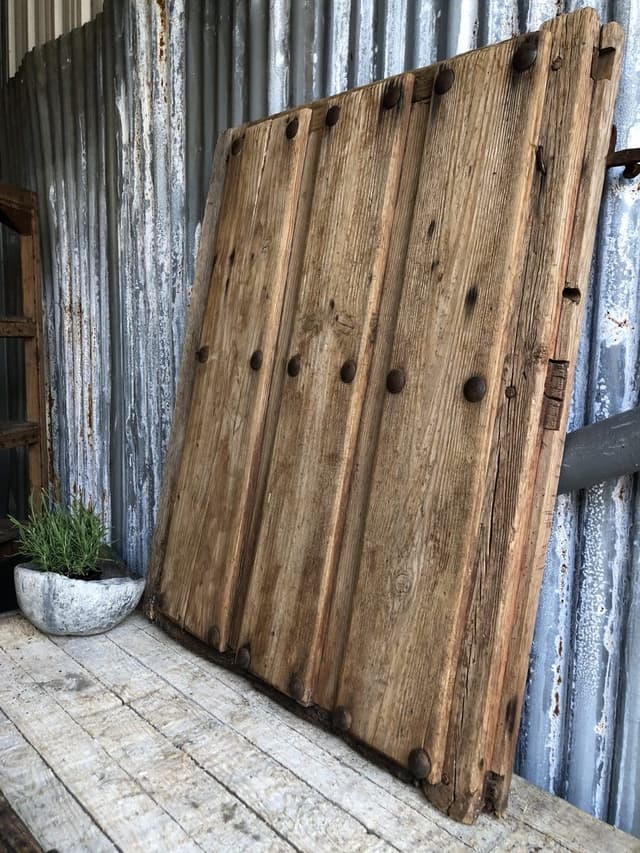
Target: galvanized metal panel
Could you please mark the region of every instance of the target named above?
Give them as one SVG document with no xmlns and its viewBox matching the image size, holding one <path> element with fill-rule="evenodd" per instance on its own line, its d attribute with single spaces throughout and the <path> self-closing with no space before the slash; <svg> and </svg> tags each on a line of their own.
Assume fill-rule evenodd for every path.
<svg viewBox="0 0 640 853">
<path fill-rule="evenodd" d="M 537 26 L 564 8 L 556 0 L 228 0 L 107 0 L 104 13 L 81 30 L 27 54 L 20 72 L 0 94 L 6 125 L 0 133 L 1 177 L 27 185 L 40 193 L 51 431 L 55 476 L 64 495 L 78 487 L 103 509 L 121 551 L 139 570 L 145 568 L 166 450 L 191 277 L 215 136 L 225 127 L 485 44 Z M 635 483 L 625 479 L 558 499 L 539 611 L 519 753 L 520 773 L 640 836 L 640 719 L 637 684 L 640 678 L 640 542 Z M 637 252 L 640 202 L 638 183 L 622 180 L 617 169 L 607 180 L 590 301 L 574 393 L 571 426 L 598 420 L 637 404 L 639 257 Z M 640 146 L 640 5 L 628 0 L 595 4 L 603 19 L 617 19 L 627 30 L 627 53 L 617 121 L 620 146 Z M 60 9 L 87 11 L 89 1 L 49 0 L 55 27 L 62 27 Z M 40 0 L 9 0 L 16 7 L 46 9 Z"/>
</svg>

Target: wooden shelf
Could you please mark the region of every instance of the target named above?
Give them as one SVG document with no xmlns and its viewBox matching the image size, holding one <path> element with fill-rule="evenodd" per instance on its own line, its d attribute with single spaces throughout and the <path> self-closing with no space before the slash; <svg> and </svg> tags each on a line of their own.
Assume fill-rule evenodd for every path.
<svg viewBox="0 0 640 853">
<path fill-rule="evenodd" d="M 6 422 L 0 422 L 0 450 L 4 450 L 38 443 L 40 439 L 40 428 L 37 423 L 27 422 Z"/>
<path fill-rule="evenodd" d="M 25 317 L 0 317 L 0 338 L 32 338 L 36 336 L 36 326 L 35 322 Z"/>
</svg>

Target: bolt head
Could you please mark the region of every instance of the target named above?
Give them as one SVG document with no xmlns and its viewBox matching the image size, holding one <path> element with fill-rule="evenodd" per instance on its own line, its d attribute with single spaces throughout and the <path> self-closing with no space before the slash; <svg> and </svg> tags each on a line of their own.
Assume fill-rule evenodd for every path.
<svg viewBox="0 0 640 853">
<path fill-rule="evenodd" d="M 298 353 L 290 358 L 287 367 L 287 372 L 290 377 L 295 377 L 299 374 L 301 367 L 301 357 Z"/>
<path fill-rule="evenodd" d="M 424 749 L 420 748 L 414 748 L 409 755 L 409 768 L 414 777 L 419 780 L 423 780 L 427 778 L 431 769 L 431 762 L 428 755 Z"/>
<path fill-rule="evenodd" d="M 352 359 L 345 361 L 341 368 L 340 373 L 341 380 L 346 384 L 350 384 L 354 379 L 356 375 L 357 370 L 357 366 L 355 360 Z"/>
<path fill-rule="evenodd" d="M 305 691 L 304 684 L 302 680 L 299 676 L 294 674 L 291 678 L 289 684 L 289 692 L 292 697 L 297 701 L 302 701 Z"/>
<path fill-rule="evenodd" d="M 287 139 L 293 139 L 297 134 L 299 127 L 299 121 L 297 117 L 295 117 L 289 121 L 286 127 L 286 131 L 285 131 Z"/>
<path fill-rule="evenodd" d="M 242 148 L 243 144 L 243 137 L 236 137 L 233 141 L 231 147 L 231 153 L 234 157 L 239 154 Z"/>
<path fill-rule="evenodd" d="M 393 83 L 387 87 L 382 100 L 382 105 L 385 110 L 391 109 L 399 103 L 402 92 L 401 86 L 395 83 Z"/>
<path fill-rule="evenodd" d="M 251 354 L 250 361 L 250 365 L 251 369 L 255 371 L 259 371 L 262 365 L 263 361 L 263 354 L 262 350 L 258 349 Z"/>
<path fill-rule="evenodd" d="M 442 95 L 449 91 L 453 85 L 455 78 L 455 73 L 451 68 L 443 67 L 440 70 L 435 80 L 434 86 L 434 90 L 437 95 Z"/>
<path fill-rule="evenodd" d="M 505 389 L 505 394 L 508 399 L 511 399 L 515 397 L 517 392 L 515 386 L 511 385 Z"/>
<path fill-rule="evenodd" d="M 405 372 L 401 369 L 393 369 L 387 374 L 386 386 L 389 393 L 393 394 L 397 394 L 401 392 L 405 386 L 406 382 Z"/>
<path fill-rule="evenodd" d="M 337 730 L 345 732 L 351 729 L 352 723 L 352 716 L 350 711 L 344 706 L 337 706 L 332 713 L 332 724 Z"/>
<path fill-rule="evenodd" d="M 327 111 L 325 119 L 325 124 L 330 127 L 335 125 L 339 119 L 341 109 L 339 105 L 333 104 Z"/>
<path fill-rule="evenodd" d="M 248 669 L 250 665 L 251 659 L 250 650 L 248 646 L 242 646 L 237 652 L 236 657 L 236 661 L 237 665 L 243 669 Z"/>
<path fill-rule="evenodd" d="M 196 358 L 200 363 L 204 363 L 208 360 L 209 356 L 209 346 L 205 345 L 200 347 L 196 354 Z"/>
<path fill-rule="evenodd" d="M 487 390 L 487 384 L 485 378 L 477 375 L 469 378 L 465 383 L 463 389 L 463 393 L 466 400 L 473 403 L 479 402 L 485 397 Z"/>
<path fill-rule="evenodd" d="M 519 45 L 513 57 L 512 64 L 515 71 L 521 73 L 531 68 L 536 62 L 538 53 L 537 44 L 537 36 L 532 35 L 525 38 Z"/>
</svg>

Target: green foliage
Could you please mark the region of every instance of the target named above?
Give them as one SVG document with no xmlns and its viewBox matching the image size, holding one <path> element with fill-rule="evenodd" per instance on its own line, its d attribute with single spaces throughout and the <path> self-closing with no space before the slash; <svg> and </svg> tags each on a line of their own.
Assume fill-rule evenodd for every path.
<svg viewBox="0 0 640 853">
<path fill-rule="evenodd" d="M 70 506 L 66 507 L 50 502 L 48 495 L 43 491 L 40 507 L 36 508 L 31 498 L 29 519 L 25 524 L 10 516 L 19 533 L 19 553 L 36 562 L 41 570 L 55 572 L 69 576 L 88 576 L 95 573 L 104 547 L 107 534 L 106 528 L 91 505 L 86 507 L 78 496 L 74 497 Z"/>
</svg>

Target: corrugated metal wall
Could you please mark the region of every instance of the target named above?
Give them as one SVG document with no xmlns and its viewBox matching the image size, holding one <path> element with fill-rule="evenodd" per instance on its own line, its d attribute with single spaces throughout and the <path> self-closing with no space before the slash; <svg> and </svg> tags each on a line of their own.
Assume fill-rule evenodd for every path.
<svg viewBox="0 0 640 853">
<path fill-rule="evenodd" d="M 104 14 L 82 29 L 30 53 L 2 96 L 5 124 L 0 140 L 1 177 L 23 183 L 39 192 L 42 215 L 46 329 L 49 351 L 49 398 L 54 468 L 64 495 L 78 486 L 104 509 L 122 551 L 135 568 L 144 569 L 157 506 L 200 221 L 215 135 L 227 126 L 537 27 L 564 7 L 555 0 L 259 0 L 190 2 L 182 0 L 106 0 Z M 537 626 L 519 753 L 518 771 L 583 808 L 640 835 L 640 507 L 631 477 L 558 500 Z M 640 190 L 615 172 L 608 177 L 572 415 L 573 427 L 636 405 Z M 617 19 L 627 30 L 628 46 L 617 118 L 620 147 L 640 146 L 640 4 L 635 0 L 596 4 L 603 19 Z"/>
</svg>

